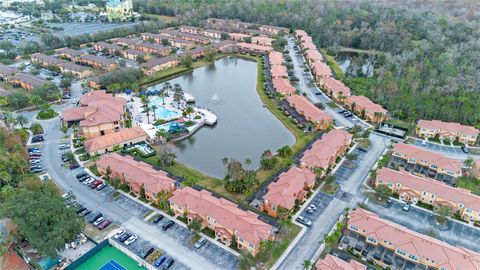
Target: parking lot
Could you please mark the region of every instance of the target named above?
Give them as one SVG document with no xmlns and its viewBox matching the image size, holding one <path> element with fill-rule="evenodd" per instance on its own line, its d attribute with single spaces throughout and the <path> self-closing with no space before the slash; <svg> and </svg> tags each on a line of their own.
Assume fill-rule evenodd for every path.
<svg viewBox="0 0 480 270">
<path fill-rule="evenodd" d="M 148 213 L 152 211 L 147 207 L 133 200 L 122 194 L 121 194 L 112 200 L 117 204 L 117 205 L 126 210 L 134 214 L 140 218 L 142 218 Z"/>
<path fill-rule="evenodd" d="M 414 139 L 412 143 L 414 145 L 418 147 L 423 148 L 427 150 L 441 153 L 448 156 L 456 157 L 465 159 L 469 156 L 474 156 L 474 154 L 472 153 L 466 153 L 458 146 L 452 146 L 442 145 L 435 143 L 428 142 L 427 141 L 425 145 L 421 145 L 424 141 L 420 139 Z"/>
<path fill-rule="evenodd" d="M 314 204 L 317 209 L 312 213 L 308 213 L 305 207 L 305 209 L 304 209 L 300 215 L 312 221 L 312 223 L 315 222 L 329 204 L 333 199 L 333 196 L 320 192 L 318 192 L 314 197 L 309 204 L 310 205 Z"/>
<path fill-rule="evenodd" d="M 391 204 L 384 206 L 379 205 L 371 201 L 366 204 L 371 211 L 378 213 L 383 218 L 387 219 L 423 234 L 434 232 L 436 238 L 454 245 L 460 245 L 478 252 L 480 251 L 480 247 L 478 244 L 478 239 L 480 239 L 480 230 L 459 222 L 448 220 L 445 226 L 438 226 L 435 222 L 435 214 L 421 208 L 414 206 L 411 207 L 409 211 L 403 211 L 402 208 L 405 203 L 393 200 Z"/>
</svg>

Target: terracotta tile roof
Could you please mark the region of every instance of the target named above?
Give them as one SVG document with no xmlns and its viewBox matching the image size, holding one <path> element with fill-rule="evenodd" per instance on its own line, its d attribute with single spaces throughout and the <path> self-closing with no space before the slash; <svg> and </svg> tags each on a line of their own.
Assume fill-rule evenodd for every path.
<svg viewBox="0 0 480 270">
<path fill-rule="evenodd" d="M 302 45 L 301 45 L 303 49 L 308 50 L 317 50 L 317 48 L 315 44 L 311 41 L 307 41 L 307 42 L 302 43 Z"/>
<path fill-rule="evenodd" d="M 0 75 L 6 76 L 7 75 L 12 75 L 22 72 L 19 69 L 8 66 L 0 63 Z"/>
<path fill-rule="evenodd" d="M 225 46 L 233 46 L 237 44 L 234 41 L 230 40 L 221 40 L 223 41 L 216 42 L 212 44 L 214 48 L 220 49 Z"/>
<path fill-rule="evenodd" d="M 351 103 L 355 103 L 358 109 L 359 108 L 364 108 L 366 112 L 375 113 L 375 112 L 384 114 L 388 111 L 385 109 L 380 105 L 373 102 L 368 98 L 363 96 L 350 96 L 348 99 L 350 104 Z"/>
<path fill-rule="evenodd" d="M 177 55 L 169 55 L 169 56 L 158 58 L 159 57 L 155 57 L 148 61 L 140 65 L 143 68 L 150 69 L 156 66 L 165 64 L 169 62 L 175 61 L 179 60 L 178 59 Z"/>
<path fill-rule="evenodd" d="M 437 120 L 419 120 L 417 125 L 421 128 L 429 129 L 440 130 L 440 132 L 445 132 L 449 133 L 454 134 L 454 135 L 458 133 L 468 135 L 475 136 L 476 138 L 480 132 L 479 130 L 471 126 L 462 125 L 458 123 L 452 122 L 445 122 Z"/>
<path fill-rule="evenodd" d="M 393 152 L 397 152 L 406 155 L 406 159 L 414 159 L 418 162 L 423 160 L 432 165 L 436 165 L 440 169 L 445 169 L 455 173 L 456 174 L 461 175 L 462 171 L 462 163 L 458 160 L 444 156 L 440 154 L 421 149 L 412 145 L 402 143 L 398 143 L 394 145 Z"/>
<path fill-rule="evenodd" d="M 69 55 L 70 57 L 74 57 L 79 56 L 84 54 L 83 52 L 69 48 L 62 48 L 57 50 L 57 53 L 62 54 Z"/>
<path fill-rule="evenodd" d="M 290 106 L 294 107 L 296 111 L 305 116 L 307 120 L 312 122 L 333 121 L 332 117 L 324 112 L 309 101 L 305 97 L 300 95 L 295 94 L 287 97 L 287 100 Z"/>
<path fill-rule="evenodd" d="M 143 56 L 147 54 L 148 53 L 143 52 L 139 50 L 133 49 L 126 49 L 128 50 L 124 50 L 124 54 L 132 55 L 136 55 L 137 56 L 141 55 Z"/>
<path fill-rule="evenodd" d="M 286 172 L 280 174 L 277 181 L 271 183 L 268 187 L 268 192 L 263 198 L 270 203 L 274 205 L 280 206 L 287 209 L 292 209 L 295 204 L 295 200 L 298 199 L 298 195 L 303 191 L 306 186 L 310 186 L 314 184 L 316 175 L 308 169 L 304 168 L 292 167 Z"/>
<path fill-rule="evenodd" d="M 332 77 L 325 77 L 327 78 L 322 78 L 322 80 L 325 86 L 329 88 L 333 93 L 333 95 L 338 96 L 339 96 L 341 92 L 344 95 L 342 96 L 349 97 L 351 94 L 351 90 L 342 82 Z"/>
<path fill-rule="evenodd" d="M 269 60 L 271 65 L 282 65 L 283 63 L 283 54 L 280 52 L 275 51 L 271 51 L 269 54 Z"/>
<path fill-rule="evenodd" d="M 265 29 L 271 29 L 275 30 L 279 32 L 283 32 L 288 33 L 289 31 L 289 29 L 285 27 L 282 27 L 270 25 L 261 25 L 259 28 L 260 30 Z"/>
<path fill-rule="evenodd" d="M 101 48 L 102 49 L 107 49 L 115 51 L 119 51 L 123 49 L 124 48 L 118 45 L 112 44 L 111 44 L 104 42 L 101 41 L 93 44 L 94 47 L 97 46 Z"/>
<path fill-rule="evenodd" d="M 234 37 L 238 39 L 241 39 L 251 37 L 250 35 L 242 33 L 228 33 L 231 38 L 235 38 Z"/>
<path fill-rule="evenodd" d="M 272 79 L 272 82 L 276 91 L 285 95 L 292 94 L 294 94 L 296 91 L 295 87 L 293 87 L 288 79 L 282 78 L 276 78 Z"/>
<path fill-rule="evenodd" d="M 186 51 L 188 52 L 192 55 L 201 54 L 205 52 L 207 48 L 205 47 L 198 47 L 194 48 L 190 50 Z"/>
<path fill-rule="evenodd" d="M 474 195 L 468 190 L 461 188 L 456 188 L 439 181 L 429 178 L 420 177 L 404 171 L 398 171 L 384 167 L 377 172 L 377 180 L 382 180 L 384 184 L 390 182 L 394 184 L 400 183 L 403 189 L 411 188 L 420 192 L 424 191 L 435 194 L 438 200 L 444 200 L 455 203 L 455 207 L 462 202 L 465 207 L 473 209 L 480 212 L 480 196 Z"/>
<path fill-rule="evenodd" d="M 266 44 L 270 45 L 273 41 L 274 39 L 266 37 L 257 36 L 253 36 L 255 37 L 252 37 L 252 43 L 257 44 L 257 43 L 262 44 Z"/>
<path fill-rule="evenodd" d="M 263 52 L 269 52 L 273 50 L 274 49 L 270 46 L 265 46 L 253 44 L 247 43 L 238 43 L 238 45 L 240 49 L 249 50 L 253 50 Z"/>
<path fill-rule="evenodd" d="M 186 186 L 184 189 L 174 191 L 173 195 L 169 200 L 170 202 L 183 207 L 188 206 L 189 211 L 194 212 L 205 218 L 205 216 L 209 216 L 215 220 L 217 224 L 230 230 L 234 230 L 239 238 L 243 238 L 250 243 L 255 245 L 259 244 L 261 240 L 265 240 L 269 238 L 272 230 L 272 226 L 258 219 L 258 215 L 250 211 L 242 210 L 235 204 L 223 198 L 215 198 L 211 193 L 206 190 L 198 191 Z"/>
<path fill-rule="evenodd" d="M 287 68 L 285 66 L 281 65 L 273 65 L 275 66 L 271 66 L 270 72 L 272 77 L 288 77 Z"/>
<path fill-rule="evenodd" d="M 99 56 L 88 54 L 84 55 L 82 55 L 78 57 L 79 59 L 97 63 L 100 65 L 105 66 L 111 65 L 116 63 L 114 60 Z"/>
<path fill-rule="evenodd" d="M 318 50 L 314 49 L 308 49 L 306 52 L 306 58 L 310 60 L 309 61 L 313 63 L 314 62 L 323 61 L 323 57 Z"/>
<path fill-rule="evenodd" d="M 322 259 L 318 260 L 315 266 L 315 270 L 366 270 L 367 268 L 366 266 L 352 259 L 348 262 L 341 259 L 335 256 L 329 254 L 328 253 L 324 259 Z"/>
<path fill-rule="evenodd" d="M 146 193 L 156 194 L 162 191 L 169 191 L 174 189 L 176 181 L 168 177 L 167 173 L 161 170 L 157 170 L 151 166 L 151 165 L 141 161 L 136 161 L 132 156 L 122 156 L 115 153 L 102 156 L 99 160 L 96 161 L 96 165 L 100 168 L 106 169 L 109 166 L 113 174 L 118 173 L 123 174 L 128 182 L 134 182 L 139 186 L 143 185 Z"/>
<path fill-rule="evenodd" d="M 45 63 L 49 65 L 58 65 L 62 63 L 65 63 L 66 61 L 55 57 L 53 56 L 40 53 L 35 53 L 31 55 L 31 59 Z"/>
<path fill-rule="evenodd" d="M 327 76 L 332 76 L 332 72 L 329 66 L 323 62 L 316 62 L 311 65 L 311 66 L 313 73 L 318 76 L 329 77 Z"/>
<path fill-rule="evenodd" d="M 313 143 L 311 149 L 306 150 L 300 161 L 310 167 L 314 167 L 327 168 L 330 164 L 331 160 L 335 160 L 339 149 L 350 144 L 353 136 L 346 131 L 342 130 L 336 130 L 334 129 L 323 135 L 320 139 Z"/>
<path fill-rule="evenodd" d="M 196 44 L 192 41 L 190 41 L 180 38 L 175 38 L 172 40 L 176 43 L 179 43 L 187 45 L 193 45 Z"/>
<path fill-rule="evenodd" d="M 89 70 L 89 68 L 84 66 L 79 65 L 72 62 L 67 62 L 59 64 L 59 67 L 65 70 L 70 71 L 82 72 L 86 70 Z"/>
<path fill-rule="evenodd" d="M 61 116 L 62 120 L 66 122 L 79 121 L 85 119 L 85 114 L 90 114 L 91 112 L 96 110 L 96 108 L 88 107 L 79 107 L 77 108 L 73 108 L 67 109 L 61 112 Z"/>
<path fill-rule="evenodd" d="M 140 42 L 142 43 L 135 44 L 132 46 L 134 49 L 145 48 L 151 49 L 160 52 L 164 52 L 168 51 L 169 53 L 169 48 L 159 44 L 155 43 L 145 42 Z"/>
<path fill-rule="evenodd" d="M 295 30 L 295 35 L 298 37 L 304 36 L 308 36 L 308 33 L 307 35 L 306 31 L 299 29 L 297 30 Z"/>
<path fill-rule="evenodd" d="M 188 39 L 189 38 L 194 40 L 203 41 L 210 41 L 210 38 L 202 35 L 187 33 L 183 33 L 183 32 L 178 34 L 179 37 Z"/>
<path fill-rule="evenodd" d="M 125 38 L 117 38 L 110 40 L 115 44 L 125 44 L 132 45 L 140 42 L 140 40 L 139 39 Z M 143 33 L 142 34 L 143 36 Z"/>
<path fill-rule="evenodd" d="M 447 243 L 425 235 L 416 232 L 397 224 L 380 218 L 377 214 L 371 212 L 358 208 L 349 214 L 348 226 L 352 225 L 357 227 L 359 232 L 363 234 L 374 238 L 379 242 L 387 241 L 392 243 L 391 249 L 395 250 L 400 249 L 406 252 L 408 257 L 409 254 L 417 256 L 420 258 L 428 258 L 434 261 L 437 269 L 444 268 L 448 270 L 467 269 L 480 269 L 480 253 L 475 252 L 459 246 L 453 246 Z"/>
<path fill-rule="evenodd" d="M 22 82 L 25 83 L 29 84 L 34 88 L 40 86 L 44 84 L 53 84 L 49 81 L 48 81 L 36 76 L 24 73 L 18 73 L 13 76 L 13 80 L 17 80 Z"/>
<path fill-rule="evenodd" d="M 90 102 L 84 114 L 85 118 L 80 122 L 80 127 L 84 127 L 95 126 L 106 123 L 112 123 L 116 121 L 120 121 L 124 113 L 124 107 L 126 103 L 126 99 L 119 97 L 114 97 L 109 99 L 94 101 Z"/>
<path fill-rule="evenodd" d="M 82 106 L 87 106 L 90 102 L 95 101 L 106 99 L 110 99 L 114 96 L 112 94 L 108 94 L 105 90 L 99 90 L 95 91 L 89 92 L 80 97 L 79 102 Z"/>
<path fill-rule="evenodd" d="M 142 138 L 142 137 L 146 139 L 147 135 L 140 127 L 134 127 L 132 128 L 122 129 L 117 132 L 111 133 L 85 141 L 85 147 L 88 153 L 93 153 L 96 151 L 112 147 L 116 145 L 120 145 L 125 142 L 136 139 Z"/>
</svg>

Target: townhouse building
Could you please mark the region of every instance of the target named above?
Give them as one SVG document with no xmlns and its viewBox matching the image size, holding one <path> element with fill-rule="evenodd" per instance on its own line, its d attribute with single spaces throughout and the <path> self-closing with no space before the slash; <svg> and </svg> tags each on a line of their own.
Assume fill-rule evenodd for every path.
<svg viewBox="0 0 480 270">
<path fill-rule="evenodd" d="M 122 57 L 127 59 L 136 61 L 138 57 L 143 57 L 145 61 L 148 61 L 151 57 L 149 54 L 139 50 L 133 49 L 127 49 L 122 52 Z"/>
<path fill-rule="evenodd" d="M 309 190 L 312 189 L 315 183 L 316 176 L 313 172 L 306 168 L 291 167 L 288 171 L 281 173 L 276 181 L 268 185 L 268 192 L 263 197 L 263 203 L 261 206 L 260 210 L 268 213 L 269 216 L 278 217 L 279 209 L 283 209 L 288 212 L 292 211 L 297 203 L 301 204 L 306 200 Z"/>
<path fill-rule="evenodd" d="M 187 53 L 191 56 L 193 60 L 196 60 L 205 56 L 207 51 L 207 48 L 205 47 L 198 47 L 191 49 L 185 52 Z"/>
<path fill-rule="evenodd" d="M 50 55 L 48 55 L 41 53 L 35 53 L 31 55 L 31 60 L 32 62 L 40 65 L 45 67 L 48 66 L 57 66 L 61 64 L 66 62 L 66 61 L 55 57 Z"/>
<path fill-rule="evenodd" d="M 426 176 L 446 183 L 450 185 L 455 185 L 456 179 L 462 175 L 462 163 L 458 160 L 444 156 L 440 154 L 432 152 L 404 143 L 396 143 L 391 151 L 391 157 L 389 163 L 389 167 L 400 167 L 414 174 Z"/>
<path fill-rule="evenodd" d="M 202 30 L 200 28 L 191 26 L 187 26 L 183 25 L 185 26 L 180 26 L 179 28 L 179 32 L 186 33 L 195 34 L 199 34 Z"/>
<path fill-rule="evenodd" d="M 323 77 L 318 81 L 321 88 L 325 93 L 336 101 L 340 102 L 344 102 L 345 100 L 351 96 L 351 90 L 342 82 L 341 81 L 329 76 L 325 77 Z"/>
<path fill-rule="evenodd" d="M 290 107 L 294 109 L 301 115 L 309 122 L 313 124 L 315 130 L 325 130 L 329 128 L 333 125 L 333 118 L 329 115 L 324 112 L 313 104 L 302 95 L 295 94 L 291 94 L 286 97 L 286 99 Z"/>
<path fill-rule="evenodd" d="M 53 84 L 49 81 L 45 80 L 33 75 L 24 73 L 17 73 L 11 77 L 10 82 L 13 86 L 20 87 L 26 90 L 30 91 L 37 87 L 38 87 L 45 84 Z"/>
<path fill-rule="evenodd" d="M 110 71 L 116 69 L 117 65 L 117 63 L 113 60 L 104 57 L 93 55 L 88 54 L 86 55 L 82 55 L 78 57 L 77 57 L 75 62 L 79 64 L 88 66 L 106 71 Z"/>
<path fill-rule="evenodd" d="M 82 79 L 93 75 L 92 71 L 87 67 L 83 66 L 70 62 L 65 62 L 58 65 L 59 69 L 62 74 L 71 74 L 77 78 Z"/>
<path fill-rule="evenodd" d="M 234 41 L 244 42 L 247 38 L 251 38 L 251 35 L 246 34 L 242 33 L 228 33 L 230 39 Z"/>
<path fill-rule="evenodd" d="M 175 189 L 175 180 L 169 177 L 167 173 L 144 162 L 135 160 L 132 156 L 123 156 L 116 153 L 112 153 L 101 156 L 96 162 L 97 168 L 100 175 L 106 175 L 113 179 L 113 178 L 117 178 L 123 183 L 127 184 L 136 195 L 138 195 L 143 187 L 146 199 L 152 202 L 158 202 L 158 195 L 164 193 L 172 193 Z"/>
<path fill-rule="evenodd" d="M 159 44 L 147 42 L 143 42 L 136 44 L 132 45 L 132 48 L 146 53 L 155 54 L 159 56 L 166 56 L 170 54 L 170 50 L 169 48 Z"/>
<path fill-rule="evenodd" d="M 229 40 L 220 40 L 222 41 L 215 42 L 211 45 L 218 51 L 224 53 L 234 53 L 238 51 L 238 48 L 236 42 Z"/>
<path fill-rule="evenodd" d="M 202 35 L 186 33 L 180 33 L 176 36 L 185 40 L 190 41 L 203 45 L 207 45 L 211 43 L 211 39 L 208 37 Z"/>
<path fill-rule="evenodd" d="M 254 54 L 256 55 L 269 53 L 269 52 L 273 51 L 273 48 L 270 46 L 265 46 L 247 43 L 241 42 L 237 44 L 240 53 Z"/>
<path fill-rule="evenodd" d="M 340 258 L 330 254 L 327 254 L 324 259 L 319 259 L 315 265 L 315 270 L 367 270 L 367 266 L 364 265 L 352 259 L 350 261 L 346 261 Z"/>
<path fill-rule="evenodd" d="M 10 83 L 11 79 L 15 76 L 14 75 L 21 72 L 19 69 L 8 66 L 0 63 L 0 79 L 5 82 Z"/>
<path fill-rule="evenodd" d="M 173 37 L 166 35 L 150 33 L 141 33 L 141 36 L 142 40 L 150 42 L 155 43 L 163 44 L 164 40 L 168 41 L 172 39 Z M 131 44 L 132 47 L 135 44 Z M 139 42 L 135 43 L 138 44 Z"/>
<path fill-rule="evenodd" d="M 174 211 L 175 215 L 184 216 L 186 215 L 188 223 L 195 219 L 201 222 L 202 227 L 207 227 L 215 232 L 215 239 L 228 246 L 231 244 L 233 238 L 235 238 L 237 244 L 237 248 L 247 251 L 253 256 L 257 256 L 262 241 L 274 240 L 273 228 L 272 226 L 260 220 L 257 214 L 248 210 L 242 210 L 234 203 L 223 198 L 214 197 L 207 189 L 199 191 L 189 187 L 175 190 L 169 200 L 170 204 L 170 208 Z"/>
<path fill-rule="evenodd" d="M 365 119 L 373 123 L 377 123 L 382 122 L 388 120 L 387 110 L 380 105 L 373 102 L 368 98 L 363 96 L 351 96 L 345 99 L 345 105 L 351 110 Z"/>
<path fill-rule="evenodd" d="M 316 82 L 320 82 L 323 78 L 325 78 L 333 76 L 332 72 L 329 66 L 323 62 L 319 61 L 321 62 L 314 62 L 310 67 L 313 75 Z"/>
<path fill-rule="evenodd" d="M 304 54 L 308 64 L 308 65 L 312 66 L 311 65 L 317 62 L 323 62 L 323 57 L 318 50 L 314 49 L 307 49 Z"/>
<path fill-rule="evenodd" d="M 428 138 L 432 138 L 437 137 L 442 140 L 457 141 L 470 145 L 474 145 L 476 142 L 480 131 L 476 128 L 472 126 L 468 126 L 453 122 L 445 122 L 437 120 L 419 120 L 417 124 L 416 132 L 419 137 Z"/>
<path fill-rule="evenodd" d="M 104 154 L 113 151 L 115 147 L 125 147 L 133 145 L 139 143 L 147 141 L 147 134 L 139 127 L 134 127 L 132 128 L 128 128 L 122 129 L 117 132 L 107 134 L 103 136 L 93 138 L 85 141 L 85 148 L 88 154 L 93 155 L 100 154 Z"/>
<path fill-rule="evenodd" d="M 195 42 L 190 41 L 180 38 L 172 38 L 174 39 L 170 39 L 169 42 L 170 46 L 176 47 L 177 48 L 190 49 L 194 47 L 195 46 Z"/>
<path fill-rule="evenodd" d="M 283 54 L 280 52 L 275 51 L 271 51 L 268 55 L 269 62 L 271 66 L 276 65 L 283 65 Z"/>
<path fill-rule="evenodd" d="M 283 27 L 268 25 L 261 25 L 259 28 L 260 31 L 268 32 L 273 34 L 276 35 L 281 34 L 279 33 L 286 34 L 290 31 L 288 30 L 290 29 Z"/>
<path fill-rule="evenodd" d="M 251 38 L 251 43 L 253 44 L 265 46 L 272 46 L 274 39 L 266 37 L 259 36 L 255 36 Z"/>
<path fill-rule="evenodd" d="M 113 38 L 115 39 L 111 39 L 112 44 L 115 44 L 124 47 L 130 47 L 134 44 L 141 42 L 141 40 L 136 38 Z M 142 32 L 142 36 L 143 38 L 143 34 Z"/>
<path fill-rule="evenodd" d="M 306 31 L 299 29 L 298 29 L 294 31 L 295 38 L 298 40 L 301 40 L 302 37 L 305 37 L 309 35 L 306 32 Z"/>
<path fill-rule="evenodd" d="M 111 44 L 104 42 L 97 42 L 93 44 L 93 49 L 99 52 L 105 52 L 111 55 L 114 55 L 122 52 L 123 48 L 124 47 L 118 46 L 120 45 Z"/>
<path fill-rule="evenodd" d="M 180 62 L 179 63 L 179 58 L 175 55 L 165 56 L 167 57 L 158 58 L 156 57 L 140 65 L 140 67 L 146 75 L 151 75 L 156 72 L 169 68 L 177 66 Z"/>
<path fill-rule="evenodd" d="M 288 78 L 288 74 L 287 69 L 285 66 L 281 65 L 272 65 L 270 68 L 270 74 L 272 79 Z"/>
<path fill-rule="evenodd" d="M 480 221 L 480 196 L 472 194 L 469 190 L 461 188 L 456 188 L 430 178 L 416 176 L 402 170 L 398 171 L 385 167 L 377 171 L 375 182 L 375 186 L 384 185 L 388 187 L 393 193 L 398 194 L 401 200 L 415 204 L 419 202 L 437 207 L 442 206 L 449 207 L 453 213 L 457 213 L 463 219 L 468 222 Z"/>
<path fill-rule="evenodd" d="M 58 57 L 65 59 L 67 59 L 71 61 L 75 61 L 77 57 L 86 54 L 81 51 L 76 50 L 69 48 L 60 48 L 62 49 L 58 49 L 57 52 Z"/>
<path fill-rule="evenodd" d="M 480 269 L 480 253 L 472 251 L 463 247 L 453 246 L 447 243 L 426 235 L 424 235 L 392 222 L 381 218 L 376 214 L 358 207 L 355 211 L 350 211 L 344 236 L 349 241 L 342 241 L 352 248 L 354 253 L 358 254 L 368 260 L 373 260 L 375 264 L 383 268 L 397 269 L 399 265 L 408 265 L 409 269 L 423 269 L 446 270 L 471 269 Z"/>
<path fill-rule="evenodd" d="M 206 30 L 202 30 L 200 34 L 201 34 L 208 37 L 216 39 L 221 39 L 222 35 L 223 32 L 218 30 L 212 29 L 204 29 Z"/>
<path fill-rule="evenodd" d="M 323 171 L 321 175 L 325 175 L 330 169 L 334 167 L 336 162 L 338 158 L 345 154 L 347 150 L 352 143 L 353 135 L 343 130 L 336 130 L 334 129 L 325 134 L 318 140 L 313 143 L 310 149 L 306 150 L 300 160 L 301 167 L 313 169 L 315 168 L 319 168 Z"/>
<path fill-rule="evenodd" d="M 289 80 L 285 78 L 273 78 L 272 81 L 273 86 L 276 92 L 280 93 L 285 96 L 288 96 L 296 94 L 296 88 L 292 86 Z"/>
</svg>

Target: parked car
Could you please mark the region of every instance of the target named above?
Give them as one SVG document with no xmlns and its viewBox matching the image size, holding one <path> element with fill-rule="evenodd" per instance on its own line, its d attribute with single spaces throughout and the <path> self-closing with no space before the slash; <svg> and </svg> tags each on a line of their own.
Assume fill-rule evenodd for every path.
<svg viewBox="0 0 480 270">
<path fill-rule="evenodd" d="M 301 216 L 298 216 L 296 219 L 296 221 L 308 227 L 310 227 L 312 223 L 311 221 Z"/>
<path fill-rule="evenodd" d="M 194 247 L 198 249 L 199 248 L 205 244 L 207 240 L 205 237 L 201 237 L 194 245 Z"/>
<path fill-rule="evenodd" d="M 31 172 L 36 173 L 41 173 L 45 171 L 42 169 L 33 169 L 35 170 L 31 170 Z"/>
<path fill-rule="evenodd" d="M 140 256 L 144 259 L 146 259 L 154 250 L 154 248 L 150 246 L 148 246 L 143 249 L 142 250 L 140 254 Z"/>
<path fill-rule="evenodd" d="M 154 263 L 153 265 L 156 267 L 158 267 L 163 264 L 166 260 L 166 257 L 163 255 L 157 259 Z"/>
<path fill-rule="evenodd" d="M 465 153 L 469 153 L 468 147 L 464 145 L 464 146 L 461 147 L 462 151 Z"/>
<path fill-rule="evenodd" d="M 90 214 L 92 211 L 86 208 L 82 213 L 79 213 L 83 216 L 86 216 Z"/>
<path fill-rule="evenodd" d="M 58 146 L 59 151 L 60 150 L 69 149 L 70 147 L 70 145 L 68 144 L 62 144 Z"/>
<path fill-rule="evenodd" d="M 90 177 L 91 178 L 89 178 L 84 181 L 83 180 L 83 184 L 88 185 L 95 181 L 95 179 Z"/>
<path fill-rule="evenodd" d="M 99 218 L 103 216 L 102 213 L 98 212 L 94 213 L 88 220 L 89 223 L 92 223 Z"/>
<path fill-rule="evenodd" d="M 72 170 L 76 169 L 80 167 L 79 164 L 74 163 L 76 164 L 71 164 L 69 168 L 71 170 Z"/>
<path fill-rule="evenodd" d="M 107 185 L 103 182 L 101 182 L 96 188 L 98 191 L 104 189 Z"/>
<path fill-rule="evenodd" d="M 169 257 L 163 264 L 162 268 L 160 269 L 165 270 L 166 270 L 170 268 L 173 264 L 174 263 L 174 259 L 173 259 Z"/>
<path fill-rule="evenodd" d="M 99 217 L 101 218 L 96 219 L 93 223 L 94 226 L 98 226 L 99 225 L 106 220 L 104 217 Z"/>
<path fill-rule="evenodd" d="M 123 234 L 122 236 L 120 236 L 118 240 L 121 242 L 125 242 L 131 235 L 132 234 L 127 233 Z"/>
<path fill-rule="evenodd" d="M 80 205 L 76 210 L 77 215 L 78 214 L 82 212 L 87 208 L 85 207 Z"/>
<path fill-rule="evenodd" d="M 402 210 L 408 212 L 409 211 L 411 206 L 409 205 L 411 204 L 405 203 L 402 208 Z"/>
<path fill-rule="evenodd" d="M 154 223 L 158 223 L 159 221 L 163 219 L 163 215 L 159 215 L 155 217 L 152 222 Z"/>
<path fill-rule="evenodd" d="M 90 183 L 90 188 L 93 189 L 94 189 L 99 185 L 103 183 L 101 180 L 95 180 L 94 182 Z"/>
<path fill-rule="evenodd" d="M 126 230 L 122 228 L 119 228 L 116 232 L 113 237 L 115 238 L 113 239 L 117 239 L 119 238 L 126 233 Z"/>
<path fill-rule="evenodd" d="M 167 230 L 174 225 L 174 221 L 171 220 L 169 221 L 163 225 L 162 224 L 162 228 L 165 232 Z"/>
<path fill-rule="evenodd" d="M 110 220 L 106 220 L 104 221 L 100 224 L 98 225 L 98 229 L 101 230 L 102 230 L 108 227 L 111 223 L 111 221 Z"/>
<path fill-rule="evenodd" d="M 85 172 L 81 172 L 77 174 L 76 177 L 78 179 L 84 176 L 89 175 Z"/>
<path fill-rule="evenodd" d="M 137 240 L 137 236 L 134 234 L 130 236 L 124 243 L 124 244 L 128 246 L 129 245 L 136 241 Z"/>
</svg>

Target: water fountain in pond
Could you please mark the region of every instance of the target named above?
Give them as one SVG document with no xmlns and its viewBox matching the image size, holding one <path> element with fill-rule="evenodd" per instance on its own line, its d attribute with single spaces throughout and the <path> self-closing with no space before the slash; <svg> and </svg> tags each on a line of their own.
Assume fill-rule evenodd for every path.
<svg viewBox="0 0 480 270">
<path fill-rule="evenodd" d="M 214 94 L 210 99 L 210 101 L 214 103 L 215 104 L 219 102 L 220 100 L 218 94 Z"/>
</svg>

